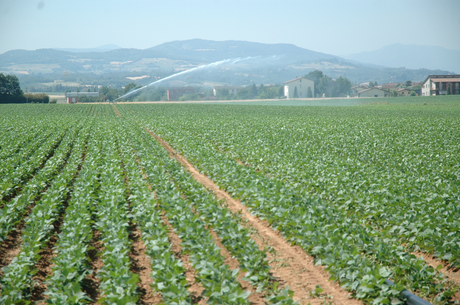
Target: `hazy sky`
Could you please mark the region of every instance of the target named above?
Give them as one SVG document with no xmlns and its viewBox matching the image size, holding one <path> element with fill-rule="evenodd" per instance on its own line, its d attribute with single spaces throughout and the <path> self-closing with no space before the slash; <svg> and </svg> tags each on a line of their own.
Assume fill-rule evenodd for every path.
<svg viewBox="0 0 460 305">
<path fill-rule="evenodd" d="M 460 0 L 314 0 L 149 0 L 0 0 L 0 54 L 12 49 L 65 48 L 90 48 L 110 44 L 115 44 L 125 48 L 149 48 L 165 42 L 197 38 L 213 40 L 240 40 L 267 43 L 289 43 L 312 50 L 341 56 L 364 51 L 370 51 L 395 43 L 439 46 L 460 51 Z"/>
</svg>

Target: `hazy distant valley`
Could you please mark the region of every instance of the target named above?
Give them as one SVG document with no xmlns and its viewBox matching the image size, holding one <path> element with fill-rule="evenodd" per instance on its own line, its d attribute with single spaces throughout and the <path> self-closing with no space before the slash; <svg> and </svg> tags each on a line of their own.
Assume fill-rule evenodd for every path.
<svg viewBox="0 0 460 305">
<path fill-rule="evenodd" d="M 65 86 L 92 85 L 121 87 L 131 82 L 143 85 L 172 74 L 206 64 L 230 58 L 246 58 L 234 65 L 223 65 L 197 72 L 191 73 L 184 77 L 175 79 L 176 84 L 200 85 L 213 84 L 238 85 L 262 84 L 280 84 L 295 77 L 304 75 L 313 70 L 321 70 L 332 78 L 343 76 L 357 83 L 372 81 L 380 83 L 412 81 L 420 81 L 430 74 L 453 74 L 448 70 L 408 69 L 404 67 L 415 66 L 414 60 L 404 66 L 386 68 L 384 64 L 392 65 L 387 51 L 385 59 L 382 52 L 350 55 L 347 59 L 332 55 L 308 50 L 289 44 L 267 44 L 238 41 L 214 41 L 195 39 L 191 40 L 168 42 L 145 50 L 116 48 L 118 46 L 110 45 L 92 49 L 41 49 L 33 51 L 15 50 L 0 54 L 0 72 L 7 74 L 14 74 L 19 77 L 22 87 L 36 88 L 42 86 L 54 87 Z M 407 57 L 410 52 L 406 50 L 403 55 Z M 446 67 L 445 64 L 438 63 L 440 67 Z M 417 52 L 413 46 L 411 52 Z M 460 69 L 453 64 L 452 68 Z"/>
</svg>

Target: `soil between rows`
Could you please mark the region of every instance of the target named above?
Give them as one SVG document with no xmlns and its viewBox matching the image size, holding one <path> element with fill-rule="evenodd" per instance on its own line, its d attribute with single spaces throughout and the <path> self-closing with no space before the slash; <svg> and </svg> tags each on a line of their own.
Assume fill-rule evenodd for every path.
<svg viewBox="0 0 460 305">
<path fill-rule="evenodd" d="M 200 283 L 195 280 L 195 270 L 190 262 L 189 256 L 182 253 L 182 249 L 181 245 L 180 245 L 182 241 L 179 237 L 174 231 L 173 226 L 169 222 L 166 216 L 162 212 L 161 218 L 164 225 L 168 227 L 168 232 L 169 240 L 171 244 L 171 250 L 176 258 L 182 262 L 185 269 L 185 275 L 188 285 L 189 285 L 188 290 L 194 304 L 202 305 L 206 305 L 205 299 L 201 295 L 204 290 L 204 288 Z"/>
<path fill-rule="evenodd" d="M 254 216 L 248 211 L 247 207 L 241 204 L 240 201 L 234 199 L 226 192 L 222 190 L 210 179 L 197 170 L 182 156 L 175 151 L 169 144 L 146 128 L 144 129 L 161 144 L 168 152 L 172 158 L 176 158 L 192 176 L 196 180 L 209 189 L 214 192 L 219 199 L 223 199 L 226 203 L 228 208 L 234 213 L 240 213 L 241 217 L 246 220 L 248 225 L 255 229 L 257 233 L 252 236 L 262 250 L 267 245 L 275 249 L 269 256 L 271 260 L 271 265 L 273 274 L 280 282 L 283 287 L 288 286 L 294 293 L 294 299 L 299 301 L 302 304 L 319 304 L 330 301 L 334 304 L 342 304 L 346 305 L 359 304 L 363 304 L 360 300 L 351 299 L 351 295 L 336 283 L 328 281 L 329 276 L 322 266 L 315 266 L 313 258 L 298 246 L 292 246 L 282 237 L 280 233 L 272 229 L 267 223 Z M 311 298 L 310 293 L 316 288 L 316 284 L 325 289 L 319 298 Z M 280 265 L 276 262 L 285 262 Z"/>
</svg>

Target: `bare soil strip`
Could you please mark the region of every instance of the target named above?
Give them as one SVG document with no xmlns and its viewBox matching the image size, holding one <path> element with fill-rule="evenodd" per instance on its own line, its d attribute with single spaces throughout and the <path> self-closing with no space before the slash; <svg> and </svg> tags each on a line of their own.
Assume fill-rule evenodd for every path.
<svg viewBox="0 0 460 305">
<path fill-rule="evenodd" d="M 32 295 L 31 300 L 36 302 L 44 300 L 45 296 L 42 294 L 47 290 L 47 285 L 44 283 L 49 275 L 52 274 L 52 269 L 53 265 L 51 261 L 56 254 L 55 254 L 53 250 L 58 239 L 58 235 L 64 218 L 64 212 L 68 205 L 66 201 L 62 207 L 58 218 L 53 224 L 54 228 L 51 233 L 51 236 L 44 249 L 39 252 L 40 258 L 36 266 L 38 271 L 32 279 L 36 281 L 37 285 L 34 286 L 31 293 Z"/>
<path fill-rule="evenodd" d="M 24 225 L 24 218 L 17 226 L 15 229 L 11 231 L 6 238 L 2 243 L 0 247 L 0 277 L 5 276 L 1 268 L 9 265 L 13 259 L 15 257 L 20 254 L 22 242 L 21 235 Z M 29 209 L 31 210 L 31 206 Z"/>
<path fill-rule="evenodd" d="M 185 272 L 185 276 L 189 286 L 188 290 L 190 293 L 192 300 L 193 304 L 206 305 L 205 299 L 201 295 L 204 289 L 201 284 L 195 281 L 195 271 L 190 262 L 190 258 L 186 255 L 181 252 L 182 250 L 180 244 L 182 241 L 174 231 L 172 226 L 163 212 L 161 216 L 164 225 L 168 227 L 169 240 L 171 244 L 171 250 L 174 254 L 175 257 L 182 261 L 183 265 L 186 270 Z"/>
<path fill-rule="evenodd" d="M 174 231 L 172 226 L 169 222 L 163 211 L 162 210 L 161 218 L 164 225 L 168 227 L 168 234 L 169 240 L 171 244 L 171 250 L 176 258 L 182 262 L 185 269 L 185 276 L 189 286 L 188 290 L 190 293 L 192 300 L 193 304 L 206 304 L 205 300 L 201 296 L 201 294 L 204 289 L 199 283 L 195 281 L 195 271 L 191 264 L 188 256 L 181 253 L 181 245 L 180 247 L 181 240 L 178 236 Z M 150 192 L 151 192 L 155 199 L 157 199 L 156 195 L 147 179 L 148 178 L 143 168 L 142 167 L 134 149 L 133 148 L 133 153 L 138 164 L 141 172 L 148 188 Z M 157 293 L 158 298 L 161 303 L 161 296 Z"/>
<path fill-rule="evenodd" d="M 152 271 L 150 263 L 150 260 L 145 253 L 146 247 L 142 240 L 142 234 L 136 224 L 130 222 L 129 232 L 129 238 L 133 244 L 128 255 L 130 259 L 131 263 L 130 271 L 139 275 L 140 282 L 137 284 L 140 294 L 140 300 L 142 304 L 159 304 L 161 301 L 161 296 L 153 291 L 151 284 L 154 282 L 150 276 Z M 130 210 L 132 204 L 129 199 L 130 194 L 129 187 L 129 179 L 125 169 L 125 165 L 123 161 L 123 157 L 120 152 L 120 155 L 128 201 Z"/>
<path fill-rule="evenodd" d="M 112 105 L 112 106 L 118 117 L 121 117 L 121 115 L 119 111 L 118 110 L 115 105 Z"/>
<path fill-rule="evenodd" d="M 87 276 L 84 280 L 82 290 L 94 301 L 89 304 L 96 304 L 96 303 L 100 296 L 99 286 L 100 280 L 97 276 L 98 271 L 103 267 L 103 263 L 99 253 L 103 253 L 104 249 L 105 249 L 101 240 L 101 232 L 93 228 L 91 244 L 92 248 L 87 253 L 89 264 L 93 272 Z"/>
<path fill-rule="evenodd" d="M 157 293 L 154 292 L 151 286 L 153 282 L 151 275 L 152 270 L 150 264 L 150 259 L 145 255 L 146 247 L 142 240 L 142 234 L 136 225 L 132 224 L 130 226 L 130 233 L 129 237 L 132 242 L 132 248 L 129 254 L 132 266 L 131 267 L 131 272 L 139 274 L 140 279 L 140 283 L 138 283 L 138 288 L 141 295 L 140 299 L 141 304 L 150 305 L 158 305 L 161 301 L 161 296 Z"/>
<path fill-rule="evenodd" d="M 273 273 L 277 280 L 290 288 L 294 293 L 294 299 L 299 300 L 302 304 L 311 303 L 316 303 L 316 301 L 310 297 L 310 292 L 314 291 L 317 285 L 323 289 L 323 300 L 319 300 L 318 304 L 323 302 L 327 299 L 326 304 L 329 300 L 335 304 L 363 304 L 360 300 L 350 299 L 350 294 L 338 285 L 337 283 L 328 281 L 329 275 L 322 266 L 315 266 L 313 257 L 307 254 L 304 250 L 297 246 L 292 246 L 282 237 L 280 233 L 272 229 L 267 222 L 261 220 L 250 213 L 246 206 L 242 205 L 239 201 L 232 198 L 227 192 L 220 190 L 214 182 L 194 168 L 186 159 L 175 151 L 169 144 L 146 128 L 145 129 L 150 135 L 159 141 L 164 148 L 168 151 L 171 157 L 175 157 L 191 174 L 196 180 L 215 193 L 218 198 L 224 200 L 232 212 L 241 214 L 242 218 L 257 231 L 264 243 L 272 248 L 272 262 L 285 262 L 281 268 L 274 269 Z"/>
<path fill-rule="evenodd" d="M 251 293 L 248 298 L 251 304 L 258 305 L 265 305 L 266 301 L 262 293 L 258 293 L 250 283 L 241 279 L 245 276 L 245 272 L 239 271 L 237 278 L 243 289 Z M 232 257 L 231 254 L 225 247 L 222 243 L 216 232 L 214 232 L 211 228 L 207 228 L 210 232 L 216 244 L 221 250 L 221 255 L 225 258 L 224 263 L 228 265 L 231 270 L 239 268 L 239 263 L 237 259 Z"/>
</svg>

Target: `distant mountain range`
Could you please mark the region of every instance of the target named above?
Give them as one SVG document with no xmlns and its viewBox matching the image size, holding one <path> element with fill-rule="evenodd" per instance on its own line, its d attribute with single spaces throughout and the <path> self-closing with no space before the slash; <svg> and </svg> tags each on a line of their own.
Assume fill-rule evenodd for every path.
<svg viewBox="0 0 460 305">
<path fill-rule="evenodd" d="M 61 80 L 74 83 L 80 79 L 91 80 L 92 84 L 121 86 L 134 79 L 141 84 L 198 66 L 231 58 L 251 58 L 230 67 L 221 66 L 200 74 L 196 73 L 193 78 L 189 78 L 187 82 L 241 85 L 256 83 L 279 84 L 317 69 L 334 78 L 341 76 L 346 77 L 355 82 L 377 81 L 381 83 L 387 82 L 420 81 L 430 74 L 446 74 L 455 69 L 439 70 L 420 69 L 416 70 L 408 69 L 412 63 L 409 55 L 404 64 L 395 64 L 396 68 L 383 67 L 388 64 L 371 60 L 371 52 L 361 55 L 352 55 L 345 59 L 337 56 L 304 49 L 291 44 L 268 44 L 240 41 L 214 41 L 198 39 L 167 42 L 145 50 L 121 48 L 115 45 L 107 45 L 92 49 L 41 49 L 33 51 L 13 50 L 0 54 L 0 72 L 8 74 L 12 73 L 18 75 L 22 84 L 34 85 L 39 82 L 49 84 Z M 118 79 L 116 83 L 109 83 L 116 78 Z M 431 69 L 437 68 L 433 63 Z M 456 61 L 449 56 L 451 62 Z"/>
<path fill-rule="evenodd" d="M 52 48 L 55 50 L 71 52 L 75 53 L 79 53 L 98 52 L 105 52 L 117 49 L 118 49 L 122 48 L 118 46 L 113 44 L 108 44 L 95 48 Z"/>
<path fill-rule="evenodd" d="M 441 47 L 431 46 L 393 44 L 374 51 L 358 53 L 344 57 L 347 59 L 356 60 L 365 63 L 397 68 L 398 67 L 404 67 L 410 69 L 419 69 L 423 68 L 430 69 L 439 69 L 456 72 L 460 74 L 460 51 L 446 49 Z"/>
<path fill-rule="evenodd" d="M 19 50 L 12 50 L 0 55 L 0 70 L 20 71 L 28 65 L 28 69 L 22 72 L 32 73 L 37 72 L 41 73 L 65 71 L 76 72 L 87 72 L 100 73 L 112 71 L 148 71 L 156 69 L 179 69 L 185 66 L 199 65 L 232 58 L 256 56 L 261 57 L 276 56 L 277 65 L 286 65 L 298 62 L 308 62 L 325 59 L 338 59 L 339 57 L 323 53 L 308 50 L 288 44 L 267 44 L 237 41 L 226 41 L 220 42 L 197 39 L 192 40 L 168 42 L 154 47 L 142 50 L 138 49 L 125 49 L 121 48 L 103 51 L 104 47 L 93 49 L 58 49 L 41 49 L 33 51 Z"/>
</svg>

